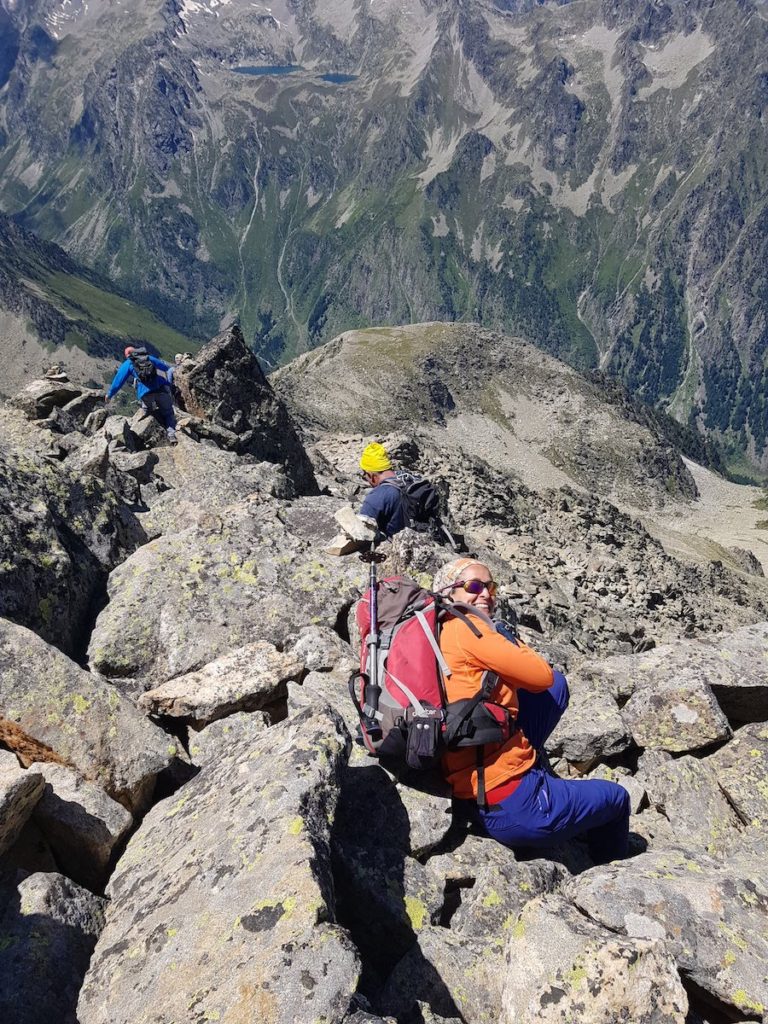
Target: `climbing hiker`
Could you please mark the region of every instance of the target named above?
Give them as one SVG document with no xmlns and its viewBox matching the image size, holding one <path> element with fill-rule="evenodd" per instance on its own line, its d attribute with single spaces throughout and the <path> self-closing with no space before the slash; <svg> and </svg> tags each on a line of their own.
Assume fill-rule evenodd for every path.
<svg viewBox="0 0 768 1024">
<path fill-rule="evenodd" d="M 487 565 L 464 557 L 445 566 L 434 580 L 434 590 L 483 614 L 483 618 L 471 618 L 476 629 L 471 631 L 461 617 L 447 617 L 440 630 L 439 645 L 450 673 L 443 678 L 448 702 L 475 698 L 491 672 L 499 679 L 490 692 L 490 700 L 513 714 L 517 731 L 505 742 L 443 751 L 442 769 L 456 799 L 461 800 L 484 833 L 509 847 L 548 847 L 584 834 L 594 863 L 604 863 L 627 856 L 630 803 L 627 791 L 615 783 L 599 780 L 563 780 L 548 771 L 542 756 L 543 747 L 568 706 L 569 694 L 566 678 L 508 630 L 487 620 L 495 611 L 497 586 Z"/>
<path fill-rule="evenodd" d="M 137 396 L 145 413 L 154 417 L 165 429 L 170 445 L 177 445 L 176 424 L 169 382 L 165 375 L 170 369 L 169 365 L 142 349 L 129 346 L 124 349 L 125 359 L 117 371 L 105 398 L 105 402 L 109 402 L 129 378 L 133 381 Z"/>
<path fill-rule="evenodd" d="M 363 451 L 359 464 L 363 476 L 371 487 L 358 514 L 363 521 L 375 524 L 379 532 L 379 539 L 390 538 L 407 527 L 420 531 L 427 531 L 444 543 L 447 539 L 455 550 L 455 544 L 451 535 L 442 523 L 438 495 L 431 483 L 421 475 L 402 469 L 395 470 L 384 446 L 379 443 L 371 443 Z"/>
</svg>

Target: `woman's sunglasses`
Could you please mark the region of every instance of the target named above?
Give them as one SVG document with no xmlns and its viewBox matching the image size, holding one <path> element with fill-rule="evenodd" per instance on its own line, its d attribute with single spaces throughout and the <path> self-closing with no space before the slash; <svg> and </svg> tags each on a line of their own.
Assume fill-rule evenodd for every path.
<svg viewBox="0 0 768 1024">
<path fill-rule="evenodd" d="M 498 584 L 494 581 L 487 581 L 476 579 L 472 579 L 464 581 L 458 581 L 453 585 L 453 589 L 462 589 L 466 592 L 472 595 L 479 596 L 486 588 L 491 599 L 495 597 L 498 589 Z"/>
</svg>

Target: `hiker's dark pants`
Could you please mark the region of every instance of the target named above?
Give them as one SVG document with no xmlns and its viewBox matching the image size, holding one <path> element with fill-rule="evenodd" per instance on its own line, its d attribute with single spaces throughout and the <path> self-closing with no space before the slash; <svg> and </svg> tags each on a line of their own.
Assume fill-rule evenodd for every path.
<svg viewBox="0 0 768 1024">
<path fill-rule="evenodd" d="M 548 847 L 585 833 L 591 856 L 595 863 L 604 863 L 627 856 L 630 807 L 629 793 L 617 784 L 600 780 L 562 780 L 535 764 L 523 777 L 517 789 L 493 809 L 477 810 L 481 826 L 490 837 L 509 847 Z M 555 671 L 555 682 L 549 690 L 536 693 L 518 690 L 519 711 L 518 724 L 534 748 L 542 749 L 567 707 L 569 698 L 567 681 L 561 673 Z"/>
<path fill-rule="evenodd" d="M 142 407 L 164 426 L 169 437 L 175 437 L 176 421 L 170 392 L 165 390 L 146 393 L 141 400 Z"/>
</svg>

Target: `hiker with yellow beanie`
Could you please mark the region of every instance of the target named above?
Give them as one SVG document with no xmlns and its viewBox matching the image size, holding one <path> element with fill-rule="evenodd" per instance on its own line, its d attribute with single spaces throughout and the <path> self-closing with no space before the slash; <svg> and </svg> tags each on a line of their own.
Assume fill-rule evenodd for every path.
<svg viewBox="0 0 768 1024">
<path fill-rule="evenodd" d="M 380 535 L 389 538 L 404 529 L 407 524 L 401 489 L 397 483 L 395 470 L 384 446 L 375 442 L 366 446 L 360 459 L 359 465 L 363 476 L 371 487 L 358 514 L 361 518 L 375 524 Z"/>
</svg>

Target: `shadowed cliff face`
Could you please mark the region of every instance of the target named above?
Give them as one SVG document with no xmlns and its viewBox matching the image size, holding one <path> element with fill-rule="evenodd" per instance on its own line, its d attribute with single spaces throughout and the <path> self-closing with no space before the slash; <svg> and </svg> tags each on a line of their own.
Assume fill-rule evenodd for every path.
<svg viewBox="0 0 768 1024">
<path fill-rule="evenodd" d="M 611 4 L 462 3 L 290 3 L 280 0 L 267 9 L 238 0 L 218 5 L 149 1 L 127 7 L 37 1 L 8 7 L 0 70 L 9 79 L 0 100 L 0 206 L 113 276 L 185 332 L 213 332 L 223 311 L 241 310 L 247 339 L 272 364 L 355 325 L 466 318 L 509 329 L 577 365 L 599 365 L 620 377 L 637 394 L 735 445 L 764 467 L 768 427 L 763 364 L 766 165 L 762 121 L 768 101 L 765 4 L 760 2 Z"/>
</svg>

